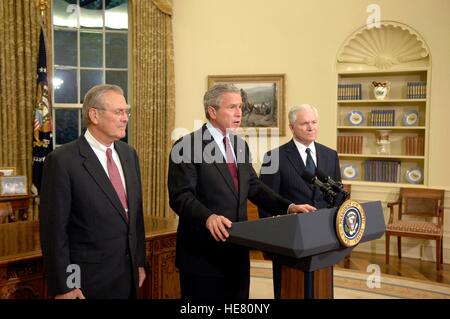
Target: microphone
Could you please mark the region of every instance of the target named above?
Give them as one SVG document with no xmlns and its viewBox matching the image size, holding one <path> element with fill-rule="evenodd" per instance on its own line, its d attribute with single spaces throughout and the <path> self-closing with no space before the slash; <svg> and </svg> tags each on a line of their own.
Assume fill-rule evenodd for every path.
<svg viewBox="0 0 450 319">
<path fill-rule="evenodd" d="M 323 172 L 318 169 L 316 169 L 316 174 L 318 178 L 321 182 L 329 184 L 335 192 L 343 194 L 345 199 L 347 199 L 350 195 L 349 193 L 345 191 L 343 184 L 340 182 L 334 181 L 331 177 L 327 175 Z"/>
<path fill-rule="evenodd" d="M 326 196 L 329 200 L 326 201 L 332 204 L 334 200 L 334 198 L 338 195 L 333 191 L 331 187 L 328 183 L 324 183 L 321 181 L 315 176 L 309 172 L 305 170 L 304 170 L 302 174 L 302 178 L 309 183 L 314 185 L 318 187 Z"/>
</svg>

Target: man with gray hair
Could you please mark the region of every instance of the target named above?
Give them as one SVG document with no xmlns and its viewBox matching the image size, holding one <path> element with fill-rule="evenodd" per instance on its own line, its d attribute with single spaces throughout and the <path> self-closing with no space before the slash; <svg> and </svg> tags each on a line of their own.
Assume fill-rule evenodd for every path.
<svg viewBox="0 0 450 319">
<path fill-rule="evenodd" d="M 337 152 L 315 141 L 319 130 L 319 118 L 317 109 L 313 106 L 308 104 L 303 104 L 291 108 L 288 115 L 289 121 L 289 127 L 293 135 L 293 139 L 287 143 L 265 154 L 261 170 L 260 179 L 273 190 L 291 201 L 295 203 L 307 203 L 319 209 L 326 208 L 328 204 L 324 195 L 321 191 L 307 182 L 302 177 L 304 171 L 308 171 L 312 176 L 316 176 L 316 170 L 319 170 L 336 181 L 341 181 L 339 161 Z M 273 262 L 273 274 L 274 294 L 275 298 L 281 298 L 281 266 L 275 259 Z M 266 217 L 279 214 L 276 211 L 264 210 L 259 209 L 259 213 L 260 217 Z M 273 165 L 272 161 L 278 161 L 278 170 L 273 173 L 263 168 Z M 332 266 L 324 270 L 326 276 L 332 276 Z"/>
<path fill-rule="evenodd" d="M 40 223 L 41 246 L 47 272 L 48 292 L 50 296 L 63 299 L 72 299 L 135 298 L 145 278 L 144 264 L 146 264 L 141 182 L 138 157 L 134 148 L 119 140 L 125 137 L 130 110 L 119 86 L 105 84 L 92 87 L 84 97 L 83 114 L 87 123 L 87 130 L 79 139 L 57 148 L 47 156 L 44 165 L 41 190 Z"/>
<path fill-rule="evenodd" d="M 168 185 L 170 206 L 179 215 L 176 249 L 176 265 L 180 271 L 181 297 L 185 299 L 248 299 L 250 279 L 249 249 L 225 242 L 229 234 L 227 230 L 235 222 L 247 220 L 247 199 L 271 212 L 297 213 L 315 211 L 311 205 L 295 205 L 277 194 L 259 180 L 251 164 L 249 148 L 246 142 L 232 133 L 240 127 L 242 115 L 242 100 L 240 90 L 231 84 L 217 84 L 209 89 L 204 96 L 204 109 L 208 122 L 200 129 L 179 139 L 172 148 L 169 161 Z"/>
</svg>

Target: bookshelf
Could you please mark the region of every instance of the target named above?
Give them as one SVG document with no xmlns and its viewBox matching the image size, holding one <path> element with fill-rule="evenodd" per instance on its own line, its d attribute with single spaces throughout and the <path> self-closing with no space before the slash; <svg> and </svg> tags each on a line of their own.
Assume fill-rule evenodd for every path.
<svg viewBox="0 0 450 319">
<path fill-rule="evenodd" d="M 364 27 L 358 30 L 345 41 L 338 52 L 336 68 L 337 72 L 337 150 L 340 158 L 342 178 L 347 184 L 376 183 L 380 185 L 419 186 L 427 185 L 428 171 L 428 144 L 429 126 L 431 62 L 428 47 L 420 35 L 409 27 L 398 22 L 384 21 L 379 28 L 370 28 Z M 388 94 L 383 98 L 375 98 L 374 86 L 382 84 Z"/>
</svg>

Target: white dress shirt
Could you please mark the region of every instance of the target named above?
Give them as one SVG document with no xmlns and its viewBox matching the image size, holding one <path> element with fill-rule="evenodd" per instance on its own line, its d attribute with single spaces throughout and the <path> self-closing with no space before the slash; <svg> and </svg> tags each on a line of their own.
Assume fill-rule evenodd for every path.
<svg viewBox="0 0 450 319">
<path fill-rule="evenodd" d="M 312 151 L 310 153 L 316 167 L 317 167 L 317 155 L 315 147 L 315 143 L 313 142 L 308 146 L 306 146 L 299 142 L 294 138 L 294 142 L 299 152 L 303 162 L 306 168 L 306 161 L 307 157 L 306 148 L 308 148 Z"/>
<path fill-rule="evenodd" d="M 117 152 L 114 147 L 114 143 L 112 143 L 110 147 L 105 146 L 95 139 L 93 135 L 89 131 L 89 129 L 87 129 L 84 135 L 87 141 L 99 160 L 107 175 L 109 177 L 107 166 L 107 159 L 106 152 L 107 148 L 109 148 L 112 150 L 112 157 L 115 163 L 118 168 L 121 179 L 124 186 L 125 192 L 126 194 L 126 185 L 123 171 L 119 156 Z"/>
<path fill-rule="evenodd" d="M 227 160 L 227 158 L 224 144 L 223 139 L 224 137 L 221 131 L 216 128 L 209 122 L 206 122 L 206 127 L 215 141 L 218 145 L 221 152 L 226 160 Z M 236 158 L 233 147 L 231 147 L 231 150 L 234 157 L 234 162 L 237 163 Z M 227 133 L 226 137 L 227 137 L 230 143 L 232 146 L 229 134 Z"/>
</svg>

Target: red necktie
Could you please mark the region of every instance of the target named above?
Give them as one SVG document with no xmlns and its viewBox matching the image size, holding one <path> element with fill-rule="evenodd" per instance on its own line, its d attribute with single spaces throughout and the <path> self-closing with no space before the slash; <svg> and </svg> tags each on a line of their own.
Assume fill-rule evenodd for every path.
<svg viewBox="0 0 450 319">
<path fill-rule="evenodd" d="M 107 168 L 110 180 L 120 200 L 122 205 L 125 210 L 125 215 L 128 220 L 128 215 L 127 210 L 128 208 L 127 199 L 122 181 L 117 166 L 114 161 L 112 157 L 112 150 L 108 147 L 106 151 L 107 159 Z"/>
<path fill-rule="evenodd" d="M 235 188 L 238 193 L 239 190 L 237 169 L 233 154 L 231 147 L 231 146 L 227 137 L 226 138 L 225 136 L 223 141 L 225 146 L 226 156 L 226 160 L 228 168 L 229 171 L 233 179 Z"/>
</svg>

